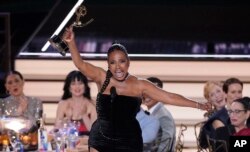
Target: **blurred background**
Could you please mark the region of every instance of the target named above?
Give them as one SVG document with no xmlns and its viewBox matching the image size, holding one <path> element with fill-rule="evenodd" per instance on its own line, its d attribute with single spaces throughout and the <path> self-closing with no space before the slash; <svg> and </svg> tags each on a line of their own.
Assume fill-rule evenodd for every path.
<svg viewBox="0 0 250 152">
<path fill-rule="evenodd" d="M 205 101 L 203 97 L 203 87 L 205 82 L 209 80 L 224 80 L 230 77 L 236 77 L 244 81 L 244 95 L 249 97 L 250 83 L 249 61 L 250 57 L 250 4 L 240 0 L 207 0 L 85 0 L 83 4 L 87 7 L 87 13 L 81 21 L 86 22 L 92 18 L 93 22 L 85 27 L 74 29 L 77 37 L 77 44 L 82 56 L 91 62 L 106 69 L 105 53 L 110 45 L 116 41 L 125 45 L 133 62 L 130 71 L 134 75 L 142 77 L 155 76 L 160 78 L 164 83 L 164 89 L 201 102 Z M 64 58 L 51 46 L 43 53 L 41 49 L 78 0 L 0 0 L 0 97 L 6 96 L 4 85 L 4 75 L 9 71 L 14 69 L 19 71 L 25 76 L 25 91 L 28 95 L 41 98 L 46 114 L 46 125 L 52 127 L 54 122 L 57 104 L 62 94 L 63 81 L 67 73 L 75 68 L 68 53 Z M 202 120 L 203 116 L 203 111 L 171 106 L 167 106 L 176 120 L 177 128 L 183 123 L 189 128 L 185 135 L 185 150 L 196 151 L 196 140 L 194 134 L 194 124 Z M 90 81 L 91 94 L 95 100 L 98 89 L 94 83 Z M 67 27 L 75 21 L 74 15 L 66 25 Z"/>
<path fill-rule="evenodd" d="M 146 41 L 154 41 L 158 43 L 159 47 L 163 47 L 166 42 L 172 47 L 181 43 L 183 48 L 187 47 L 182 43 L 189 42 L 196 42 L 207 50 L 201 50 L 201 53 L 207 53 L 211 54 L 216 53 L 213 47 L 215 43 L 243 43 L 247 46 L 250 36 L 250 30 L 249 28 L 250 22 L 248 18 L 250 14 L 249 6 L 246 2 L 227 0 L 216 0 L 204 0 L 200 1 L 194 0 L 120 0 L 119 2 L 114 0 L 85 0 L 84 4 L 88 10 L 85 20 L 93 17 L 95 21 L 86 27 L 77 30 L 78 36 L 82 36 L 94 38 L 108 38 L 115 40 L 127 39 L 128 41 L 132 39 L 137 39 L 139 47 L 147 45 L 149 53 L 154 53 L 155 50 L 158 50 L 158 53 L 165 53 L 163 48 L 158 49 L 152 50 L 152 48 L 156 48 Z M 36 33 L 36 37 L 50 37 L 53 32 L 76 2 L 75 0 L 1 0 L 0 5 L 0 13 L 9 13 L 10 19 L 9 25 L 10 31 L 11 55 L 13 60 L 21 48 L 38 27 L 39 25 L 42 26 Z M 136 49 L 136 45 L 128 46 L 132 52 L 144 52 L 139 49 Z M 4 28 L 4 18 L 1 14 L 1 32 Z M 4 37 L 1 33 L 1 47 L 3 48 Z M 179 53 L 193 53 L 188 50 Z M 226 49 L 223 53 L 229 53 Z"/>
</svg>

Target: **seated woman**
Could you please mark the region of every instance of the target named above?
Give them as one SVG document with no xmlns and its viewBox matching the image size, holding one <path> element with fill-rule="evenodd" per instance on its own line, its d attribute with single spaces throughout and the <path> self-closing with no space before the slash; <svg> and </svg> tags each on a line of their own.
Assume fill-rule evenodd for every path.
<svg viewBox="0 0 250 152">
<path fill-rule="evenodd" d="M 5 82 L 5 86 L 6 90 L 9 95 L 9 96 L 3 99 L 0 104 L 0 114 L 1 116 L 14 117 L 21 117 L 31 121 L 31 125 L 27 128 L 25 129 L 29 129 L 28 131 L 32 132 L 39 128 L 39 124 L 37 120 L 41 118 L 42 116 L 43 110 L 42 103 L 38 98 L 26 96 L 24 93 L 24 79 L 21 73 L 17 71 L 11 71 L 6 75 Z"/>
<path fill-rule="evenodd" d="M 57 113 L 56 117 L 55 128 L 62 128 L 66 120 L 75 123 L 78 127 L 78 131 L 79 135 L 88 135 L 91 128 L 92 124 L 96 119 L 97 115 L 96 112 L 95 107 L 91 99 L 90 92 L 90 88 L 88 85 L 88 81 L 86 77 L 79 71 L 71 71 L 67 76 L 65 80 L 63 89 L 64 93 L 63 94 L 62 99 L 59 103 L 57 109 Z"/>
<path fill-rule="evenodd" d="M 228 126 L 221 127 L 216 130 L 216 134 L 215 139 L 218 140 L 224 140 L 227 144 L 228 147 L 229 145 L 229 138 L 231 135 L 236 136 L 250 136 L 250 128 L 246 126 L 248 125 L 246 123 L 249 118 L 250 114 L 250 98 L 249 97 L 245 97 L 238 99 L 234 100 L 229 109 L 228 108 L 228 112 L 230 119 L 231 125 L 226 125 Z"/>
<path fill-rule="evenodd" d="M 199 135 L 199 146 L 202 148 L 208 148 L 207 138 L 206 137 L 208 136 L 212 138 L 213 138 L 215 134 L 215 130 L 220 127 L 221 127 L 221 124 L 227 124 L 228 118 L 227 111 L 225 107 L 226 104 L 225 95 L 222 89 L 222 83 L 217 81 L 207 81 L 204 87 L 204 94 L 205 100 L 206 98 L 208 102 L 211 103 L 214 108 L 210 111 L 205 114 L 205 118 L 206 116 L 208 119 L 204 124 L 204 125 L 201 129 L 201 131 Z"/>
<path fill-rule="evenodd" d="M 250 119 L 250 98 L 248 97 L 242 97 L 244 98 L 236 99 L 231 105 L 229 110 L 228 108 L 228 112 L 230 119 L 231 124 L 232 125 L 219 128 L 216 131 L 217 134 L 218 132 L 217 138 L 220 139 L 228 139 L 227 137 L 231 136 L 229 135 L 240 136 L 250 136 L 250 128 L 248 127 L 246 122 Z M 221 133 L 222 131 L 224 135 L 220 135 Z M 226 134 L 224 134 L 225 133 L 226 131 Z"/>
<path fill-rule="evenodd" d="M 216 112 L 224 108 L 226 104 L 225 96 L 222 89 L 222 83 L 218 81 L 207 81 L 204 87 L 204 98 L 211 104 L 213 108 L 207 113 L 204 116 L 209 118 L 210 117 Z"/>
<path fill-rule="evenodd" d="M 231 105 L 231 109 L 228 110 L 228 111 L 230 118 L 231 124 L 234 126 L 235 130 L 234 136 L 250 136 L 250 128 L 246 126 L 248 125 L 246 123 L 250 118 L 250 99 L 249 97 L 245 97 L 234 101 Z"/>
<path fill-rule="evenodd" d="M 6 74 L 5 81 L 5 86 L 8 97 L 7 97 L 0 101 L 0 114 L 3 124 L 2 128 L 3 134 L 11 134 L 15 131 L 21 133 L 22 137 L 20 139 L 23 144 L 24 151 L 33 151 L 37 150 L 38 144 L 37 131 L 40 126 L 40 121 L 37 121 L 42 117 L 43 111 L 42 103 L 39 99 L 34 97 L 26 96 L 24 92 L 24 83 L 25 85 L 24 79 L 21 73 L 17 71 L 12 71 Z M 20 123 L 16 125 L 10 124 L 15 121 Z M 0 151 L 5 151 L 3 147 L 0 146 Z M 12 142 L 13 142 L 15 138 L 11 138 Z M 1 131 L 1 125 L 0 128 Z"/>
</svg>

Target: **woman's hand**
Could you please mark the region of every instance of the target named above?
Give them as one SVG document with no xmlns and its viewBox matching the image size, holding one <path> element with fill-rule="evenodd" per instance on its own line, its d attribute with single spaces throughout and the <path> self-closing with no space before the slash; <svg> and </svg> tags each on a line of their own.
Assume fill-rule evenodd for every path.
<svg viewBox="0 0 250 152">
<path fill-rule="evenodd" d="M 62 37 L 63 41 L 67 42 L 65 43 L 70 43 L 74 38 L 73 26 L 68 27 L 66 28 L 64 33 Z"/>
<path fill-rule="evenodd" d="M 212 108 L 212 106 L 210 102 L 203 103 L 205 104 L 199 103 L 197 101 L 197 108 L 203 110 L 210 111 Z"/>
<path fill-rule="evenodd" d="M 17 113 L 18 115 L 22 115 L 25 110 L 27 109 L 28 102 L 26 97 L 24 96 L 20 96 L 22 97 L 18 97 L 19 105 L 17 109 Z"/>
</svg>

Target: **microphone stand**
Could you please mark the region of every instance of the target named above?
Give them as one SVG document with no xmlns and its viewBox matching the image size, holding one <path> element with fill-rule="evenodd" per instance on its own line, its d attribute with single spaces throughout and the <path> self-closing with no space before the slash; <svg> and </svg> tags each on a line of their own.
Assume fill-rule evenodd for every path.
<svg viewBox="0 0 250 152">
<path fill-rule="evenodd" d="M 114 115 L 114 100 L 117 94 L 116 91 L 116 89 L 113 85 L 110 89 L 111 99 L 111 114 L 112 128 L 112 137 L 115 141 L 116 137 L 115 139 L 115 130 L 116 126 L 115 128 Z M 115 147 L 115 143 L 113 143 L 113 147 Z M 113 150 L 114 152 L 114 149 Z"/>
</svg>

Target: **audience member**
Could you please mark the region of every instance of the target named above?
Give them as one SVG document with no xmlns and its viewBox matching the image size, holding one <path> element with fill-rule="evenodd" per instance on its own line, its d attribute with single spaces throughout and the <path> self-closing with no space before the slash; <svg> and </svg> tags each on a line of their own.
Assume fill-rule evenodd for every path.
<svg viewBox="0 0 250 152">
<path fill-rule="evenodd" d="M 90 91 L 90 87 L 88 85 L 88 81 L 86 77 L 79 71 L 71 71 L 67 76 L 64 83 L 62 99 L 59 103 L 57 108 L 57 112 L 55 126 L 56 128 L 60 128 L 63 127 L 63 123 L 67 122 L 71 122 L 80 124 L 79 128 L 79 133 L 82 134 L 88 135 L 93 122 L 95 121 L 97 116 L 96 112 L 95 107 L 91 101 Z"/>
<path fill-rule="evenodd" d="M 240 98 L 233 101 L 228 110 L 228 112 L 230 119 L 231 124 L 223 127 L 221 127 L 216 130 L 216 134 L 215 139 L 218 140 L 224 140 L 227 144 L 227 148 L 229 148 L 229 140 L 230 136 L 250 136 L 250 129 L 248 126 L 247 128 L 247 123 L 246 123 L 249 118 L 250 114 L 250 98 L 248 97 L 242 97 L 244 98 Z M 217 145 L 216 145 L 217 147 L 219 146 Z"/>
<path fill-rule="evenodd" d="M 2 100 L 1 99 L 0 108 L 0 115 L 6 117 L 21 117 L 30 121 L 31 121 L 31 125 L 27 128 L 25 129 L 30 129 L 27 131 L 33 132 L 37 130 L 39 128 L 39 124 L 37 120 L 41 118 L 42 116 L 43 110 L 42 103 L 39 99 L 34 97 L 26 96 L 24 92 L 24 86 L 25 82 L 23 77 L 21 73 L 17 71 L 11 71 L 6 75 L 5 80 L 5 85 L 7 92 L 10 95 Z"/>
<path fill-rule="evenodd" d="M 211 103 L 214 108 L 212 110 L 205 114 L 205 117 L 208 117 L 208 119 L 201 128 L 199 135 L 199 140 L 198 142 L 200 147 L 203 148 L 208 148 L 207 136 L 211 138 L 213 138 L 215 135 L 215 131 L 217 127 L 215 122 L 218 121 L 222 122 L 223 124 L 227 124 L 228 118 L 228 116 L 224 113 L 226 112 L 225 110 L 221 111 L 221 109 L 225 108 L 226 103 L 225 94 L 222 89 L 222 83 L 218 81 L 207 81 L 204 87 L 204 96 L 207 101 Z"/>
<path fill-rule="evenodd" d="M 140 125 L 142 133 L 143 145 L 143 152 L 151 152 L 151 149 L 150 149 L 153 143 L 152 143 L 155 139 L 159 130 L 160 124 L 158 119 L 150 115 L 148 111 L 144 111 L 141 107 L 138 113 L 137 112 L 136 118 L 138 121 Z"/>
<path fill-rule="evenodd" d="M 147 107 L 148 108 L 151 115 L 157 117 L 160 123 L 160 129 L 158 133 L 157 137 L 154 143 L 156 143 L 155 144 L 152 149 L 152 151 L 162 152 L 163 151 L 167 151 L 172 152 L 174 151 L 176 136 L 176 128 L 174 120 L 171 114 L 164 105 L 164 104 L 158 101 L 154 100 L 149 97 L 145 95 L 144 98 L 143 102 Z M 163 88 L 163 84 L 161 80 L 155 77 L 149 77 L 148 80 L 160 88 Z"/>
<path fill-rule="evenodd" d="M 230 106 L 234 100 L 241 98 L 242 98 L 243 86 L 243 84 L 239 79 L 235 78 L 230 78 L 226 80 L 223 85 L 223 90 L 226 95 L 226 107 L 222 108 L 219 113 L 219 114 L 223 116 L 224 119 L 227 119 L 227 123 L 223 122 L 223 120 L 217 119 L 214 120 L 213 125 L 215 129 L 222 127 L 226 125 L 230 124 L 229 117 L 227 111 L 228 108 L 230 108 Z"/>
<path fill-rule="evenodd" d="M 222 109 L 226 104 L 225 95 L 222 89 L 222 87 L 223 83 L 218 81 L 207 81 L 204 87 L 204 96 L 206 100 L 210 103 L 211 103 L 212 107 L 211 111 L 208 111 L 204 116 L 209 118 L 210 117 L 216 112 Z"/>
<path fill-rule="evenodd" d="M 236 78 L 230 78 L 226 80 L 223 85 L 223 90 L 226 95 L 227 107 L 229 108 L 233 101 L 237 99 L 242 98 L 243 86 L 243 82 Z"/>
<path fill-rule="evenodd" d="M 250 127 L 248 127 L 246 123 L 250 118 L 250 99 L 249 97 L 246 97 L 235 100 L 233 103 L 232 103 L 230 108 L 228 111 L 229 117 L 230 115 L 230 121 L 233 126 L 234 126 L 235 130 L 234 136 L 250 136 Z"/>
<path fill-rule="evenodd" d="M 215 138 L 216 129 L 229 125 L 230 125 L 229 116 L 227 110 L 227 109 L 233 101 L 234 100 L 242 97 L 243 84 L 239 79 L 235 78 L 228 78 L 223 84 L 222 88 L 226 98 L 226 105 L 219 110 L 210 117 L 201 129 L 201 131 L 199 135 L 199 145 L 203 148 L 208 148 L 208 145 L 206 136 L 213 139 Z"/>
</svg>

